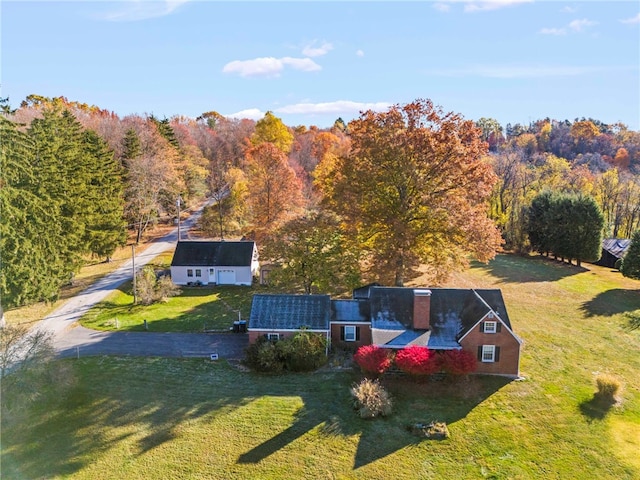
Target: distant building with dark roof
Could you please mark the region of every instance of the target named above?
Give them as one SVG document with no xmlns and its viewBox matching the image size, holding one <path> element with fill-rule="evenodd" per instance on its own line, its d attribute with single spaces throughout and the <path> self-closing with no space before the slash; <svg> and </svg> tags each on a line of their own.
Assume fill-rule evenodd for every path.
<svg viewBox="0 0 640 480">
<path fill-rule="evenodd" d="M 171 265 L 171 276 L 174 283 L 178 285 L 201 284 L 236 285 L 252 285 L 253 276 L 257 276 L 259 269 L 258 252 L 254 241 L 181 241 L 177 244 Z"/>
<path fill-rule="evenodd" d="M 624 257 L 631 243 L 631 239 L 620 239 L 610 238 L 608 239 L 604 239 L 602 243 L 602 250 L 601 257 L 595 264 L 611 268 L 615 268 L 618 261 Z"/>
</svg>

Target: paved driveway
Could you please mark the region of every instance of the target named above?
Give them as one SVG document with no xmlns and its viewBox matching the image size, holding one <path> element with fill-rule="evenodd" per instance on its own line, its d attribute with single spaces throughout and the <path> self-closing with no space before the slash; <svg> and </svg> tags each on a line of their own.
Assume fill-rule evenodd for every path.
<svg viewBox="0 0 640 480">
<path fill-rule="evenodd" d="M 135 332 L 101 332 L 92 330 L 79 326 L 75 326 L 66 332 L 64 336 L 56 338 L 55 347 L 60 356 L 65 357 L 96 355 L 121 355 L 144 356 L 181 357 L 197 357 L 210 358 L 210 354 L 217 354 L 219 358 L 232 359 L 242 359 L 244 355 L 244 350 L 248 344 L 248 335 L 231 333 L 226 334 Z"/>
<path fill-rule="evenodd" d="M 128 261 L 114 272 L 104 277 L 76 296 L 72 298 L 34 327 L 52 332 L 54 349 L 62 357 L 106 354 L 111 355 L 153 356 L 176 357 L 204 357 L 209 358 L 211 354 L 218 354 L 219 358 L 239 359 L 244 357 L 243 349 L 248 345 L 248 334 L 204 334 L 141 332 L 100 332 L 81 327 L 77 322 L 89 309 L 102 300 L 115 289 L 132 277 L 132 263 Z M 171 233 L 148 246 L 135 260 L 137 270 L 158 255 L 174 247 L 178 237 L 178 232 L 175 228 Z M 189 238 L 189 228 L 194 225 L 201 212 L 200 208 L 181 225 L 182 240 Z"/>
</svg>

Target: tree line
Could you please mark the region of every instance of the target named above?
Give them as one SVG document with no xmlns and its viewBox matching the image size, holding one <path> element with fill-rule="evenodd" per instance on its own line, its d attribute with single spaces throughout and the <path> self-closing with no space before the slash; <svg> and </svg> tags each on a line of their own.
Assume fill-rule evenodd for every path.
<svg viewBox="0 0 640 480">
<path fill-rule="evenodd" d="M 200 227 L 211 238 L 253 238 L 259 242 L 262 261 L 272 263 L 271 282 L 298 286 L 302 292 L 340 292 L 365 281 L 401 285 L 421 274 L 434 284 L 443 280 L 451 271 L 465 267 L 471 257 L 487 262 L 501 247 L 519 251 L 535 250 L 578 261 L 591 260 L 594 253 L 564 251 L 557 234 L 552 243 L 540 243 L 537 220 L 558 218 L 559 210 L 568 216 L 561 222 L 572 232 L 593 208 L 602 214 L 603 227 L 596 234 L 630 236 L 640 221 L 640 186 L 636 178 L 640 162 L 640 133 L 588 119 L 561 122 L 545 119 L 526 126 L 508 124 L 505 132 L 495 120 L 484 118 L 474 122 L 420 99 L 382 112 L 364 112 L 349 124 L 338 118 L 331 128 L 287 126 L 270 111 L 260 121 L 229 119 L 211 110 L 194 119 L 181 116 L 161 120 L 153 115 L 119 117 L 100 108 L 64 99 L 31 95 L 13 112 L 5 103 L 0 125 L 2 132 L 1 250 L 3 266 L 0 279 L 4 304 L 11 306 L 53 298 L 88 256 L 108 257 L 130 237 L 139 242 L 147 228 L 176 216 L 178 198 L 183 209 L 206 197 L 215 201 L 203 211 Z M 539 204 L 545 196 L 554 207 L 537 217 Z"/>
</svg>

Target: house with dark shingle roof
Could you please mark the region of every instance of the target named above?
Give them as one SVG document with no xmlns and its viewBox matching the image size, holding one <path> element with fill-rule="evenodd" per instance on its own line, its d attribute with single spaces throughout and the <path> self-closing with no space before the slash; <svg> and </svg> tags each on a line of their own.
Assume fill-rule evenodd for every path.
<svg viewBox="0 0 640 480">
<path fill-rule="evenodd" d="M 355 348 L 362 345 L 373 344 L 383 348 L 396 350 L 415 345 L 438 351 L 457 349 L 471 352 L 478 360 L 477 373 L 501 375 L 519 377 L 520 348 L 523 342 L 513 331 L 501 291 L 497 289 L 457 289 L 385 287 L 370 285 L 356 290 L 352 300 L 330 299 L 325 295 L 254 295 L 249 323 L 250 343 L 261 335 L 276 338 L 292 334 L 302 328 L 327 335 L 333 345 Z"/>
<path fill-rule="evenodd" d="M 468 351 L 478 358 L 478 373 L 496 374 L 517 377 L 519 373 L 520 348 L 522 341 L 513 331 L 500 290 L 423 288 L 371 287 L 369 294 L 371 313 L 371 329 L 372 343 L 383 348 L 399 349 L 415 345 L 438 351 L 455 349 Z"/>
<path fill-rule="evenodd" d="M 260 335 L 272 340 L 277 340 L 294 334 L 302 329 L 307 331 L 324 335 L 328 340 L 330 333 L 331 300 L 329 295 L 265 294 L 257 294 L 253 296 L 250 316 L 248 324 L 249 340 L 252 344 Z"/>
<path fill-rule="evenodd" d="M 234 285 L 251 285 L 254 277 L 258 274 L 259 269 L 258 252 L 254 241 L 179 241 L 177 245 L 171 264 L 171 277 L 173 282 L 178 285 L 201 284 Z"/>
</svg>

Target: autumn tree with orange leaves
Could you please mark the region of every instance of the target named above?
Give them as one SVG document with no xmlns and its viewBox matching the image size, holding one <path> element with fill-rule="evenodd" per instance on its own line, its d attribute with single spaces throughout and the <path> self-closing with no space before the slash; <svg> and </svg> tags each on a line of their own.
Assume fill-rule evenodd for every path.
<svg viewBox="0 0 640 480">
<path fill-rule="evenodd" d="M 316 179 L 327 206 L 343 217 L 347 229 L 369 256 L 370 274 L 380 281 L 401 286 L 408 280 L 417 276 L 419 265 L 425 265 L 430 281 L 437 282 L 443 279 L 452 271 L 467 265 L 470 254 L 481 261 L 491 260 L 502 241 L 498 229 L 488 217 L 488 200 L 497 178 L 484 158 L 487 152 L 479 129 L 457 114 L 444 112 L 427 100 L 417 100 L 405 105 L 395 105 L 385 112 L 367 111 L 349 124 L 351 154 L 332 159 L 331 165 L 320 165 Z"/>
<path fill-rule="evenodd" d="M 286 155 L 272 143 L 264 142 L 248 150 L 246 156 L 248 193 L 246 198 L 250 219 L 249 223 L 253 226 L 256 239 L 273 231 L 297 211 L 302 204 L 302 185 L 294 171 L 288 164 Z"/>
</svg>

